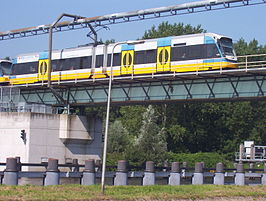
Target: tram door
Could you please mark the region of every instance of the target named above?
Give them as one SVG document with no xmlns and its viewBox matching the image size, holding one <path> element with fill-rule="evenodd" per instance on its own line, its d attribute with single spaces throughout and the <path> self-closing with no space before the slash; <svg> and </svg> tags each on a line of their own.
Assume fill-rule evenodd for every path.
<svg viewBox="0 0 266 201">
<path fill-rule="evenodd" d="M 43 81 L 48 79 L 48 59 L 41 59 L 43 60 L 39 60 L 38 69 L 38 77 L 39 81 Z"/>
<path fill-rule="evenodd" d="M 157 72 L 166 71 L 170 71 L 171 65 L 170 59 L 171 53 L 171 46 L 165 46 L 161 47 L 158 47 L 157 52 Z"/>
<path fill-rule="evenodd" d="M 133 74 L 134 70 L 134 50 L 125 50 L 127 51 L 122 51 L 121 60 L 121 75 Z"/>
</svg>

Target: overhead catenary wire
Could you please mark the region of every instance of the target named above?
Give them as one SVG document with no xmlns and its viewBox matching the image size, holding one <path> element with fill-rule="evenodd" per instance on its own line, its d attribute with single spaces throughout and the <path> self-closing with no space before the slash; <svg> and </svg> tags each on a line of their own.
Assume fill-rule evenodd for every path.
<svg viewBox="0 0 266 201">
<path fill-rule="evenodd" d="M 249 6 L 261 4 L 265 4 L 266 0 L 205 0 L 201 1 L 186 3 L 170 6 L 133 11 L 127 12 L 115 13 L 107 15 L 85 18 L 79 19 L 75 19 L 72 21 L 64 21 L 59 23 L 53 28 L 53 32 L 59 32 L 87 28 L 90 26 L 96 27 L 99 26 L 104 26 L 114 24 L 130 22 L 169 16 L 181 15 L 214 10 L 225 9 L 245 6 Z M 33 27 L 24 28 L 0 32 L 0 41 L 28 37 L 45 34 L 49 33 L 50 24 L 45 25 L 41 25 Z"/>
</svg>

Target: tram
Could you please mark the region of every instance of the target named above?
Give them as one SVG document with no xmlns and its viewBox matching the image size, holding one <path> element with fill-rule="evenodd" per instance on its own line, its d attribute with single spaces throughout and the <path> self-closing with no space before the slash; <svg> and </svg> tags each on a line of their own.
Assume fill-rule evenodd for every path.
<svg viewBox="0 0 266 201">
<path fill-rule="evenodd" d="M 237 68 L 237 59 L 233 47 L 232 39 L 225 36 L 213 33 L 202 33 L 200 34 L 195 34 L 143 40 L 134 44 L 129 44 L 121 42 L 107 45 L 101 44 L 96 46 L 92 45 L 88 45 L 80 47 L 57 50 L 52 51 L 51 81 L 62 83 L 65 81 L 69 81 L 106 78 L 110 76 L 112 66 L 113 76 L 122 76 L 155 74 L 159 74 L 173 72 L 184 72 L 203 71 L 233 68 Z M 0 84 L 6 82 L 4 78 L 8 76 L 10 85 L 37 83 L 39 82 L 46 83 L 48 78 L 48 52 L 36 52 L 38 53 L 23 54 L 19 55 L 14 59 L 11 73 L 3 72 L 0 80 Z M 2 64 L 4 72 L 5 63 L 3 60 Z"/>
</svg>

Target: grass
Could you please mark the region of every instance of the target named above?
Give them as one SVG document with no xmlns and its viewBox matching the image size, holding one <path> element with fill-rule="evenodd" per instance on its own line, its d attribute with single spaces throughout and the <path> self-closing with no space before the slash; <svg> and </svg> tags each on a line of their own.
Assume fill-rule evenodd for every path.
<svg viewBox="0 0 266 201">
<path fill-rule="evenodd" d="M 164 185 L 146 186 L 106 186 L 105 195 L 101 195 L 100 186 L 98 185 L 91 186 L 71 185 L 49 186 L 33 186 L 29 185 L 23 186 L 10 186 L 0 185 L 0 200 L 97 200 L 169 200 L 195 200 L 199 199 L 216 200 L 222 198 L 226 200 L 237 198 L 242 201 L 248 198 L 248 200 L 266 200 L 266 186 L 238 186 L 228 185 L 224 186 L 208 185 L 193 185 L 171 186 Z"/>
</svg>

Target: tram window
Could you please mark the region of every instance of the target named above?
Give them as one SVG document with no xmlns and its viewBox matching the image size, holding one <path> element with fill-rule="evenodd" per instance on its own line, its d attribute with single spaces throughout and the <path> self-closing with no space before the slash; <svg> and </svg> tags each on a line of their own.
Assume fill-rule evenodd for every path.
<svg viewBox="0 0 266 201">
<path fill-rule="evenodd" d="M 59 67 L 59 60 L 52 60 L 52 71 L 54 72 L 55 71 L 59 71 L 60 70 Z"/>
<path fill-rule="evenodd" d="M 81 58 L 77 57 L 79 58 L 73 58 L 72 60 L 72 64 L 74 67 L 74 69 L 80 69 L 81 62 Z"/>
<path fill-rule="evenodd" d="M 121 54 L 119 53 L 115 53 L 113 56 L 113 66 L 120 66 L 121 64 Z M 107 66 L 111 66 L 111 54 L 108 54 Z"/>
<path fill-rule="evenodd" d="M 63 59 L 61 60 L 60 61 L 60 68 L 63 72 L 65 70 L 69 70 L 68 59 Z"/>
<path fill-rule="evenodd" d="M 23 70 L 20 69 L 22 69 L 24 64 L 14 64 L 12 68 L 12 74 L 17 75 L 22 74 Z"/>
<path fill-rule="evenodd" d="M 29 62 L 31 63 L 27 63 L 29 64 L 27 65 L 25 70 L 27 74 L 28 72 L 29 74 L 32 73 L 37 73 L 38 66 L 38 62 Z"/>
<path fill-rule="evenodd" d="M 36 64 L 33 64 L 29 66 L 29 72 L 32 73 L 37 73 Z"/>
<path fill-rule="evenodd" d="M 29 62 L 31 63 L 26 63 L 14 64 L 12 70 L 12 74 L 16 75 L 25 74 L 37 73 L 38 63 L 36 62 Z"/>
<path fill-rule="evenodd" d="M 134 60 L 134 64 L 144 64 L 145 62 L 145 52 L 143 51 L 139 51 L 135 52 Z"/>
<path fill-rule="evenodd" d="M 203 53 L 204 54 L 203 48 L 204 50 L 204 45 L 192 45 L 194 46 L 190 46 L 188 49 L 188 55 L 189 59 L 200 59 L 204 57 Z"/>
<path fill-rule="evenodd" d="M 96 68 L 101 67 L 103 67 L 103 61 L 104 55 L 96 55 Z"/>
<path fill-rule="evenodd" d="M 64 59 L 63 62 L 63 66 L 62 64 L 63 70 L 70 70 L 70 64 L 69 60 L 71 59 Z"/>
<path fill-rule="evenodd" d="M 156 50 L 155 49 L 153 50 L 149 50 L 145 51 L 146 55 L 145 56 L 145 63 L 156 63 Z"/>
<path fill-rule="evenodd" d="M 65 59 L 61 59 L 59 60 L 55 60 L 51 62 L 53 63 L 54 61 L 55 65 L 55 68 L 52 69 L 55 71 L 61 71 L 66 70 L 65 67 Z"/>
<path fill-rule="evenodd" d="M 177 61 L 188 60 L 187 53 L 187 48 L 188 50 L 187 46 L 183 47 L 172 47 L 171 56 L 171 61 Z"/>
<path fill-rule="evenodd" d="M 72 70 L 79 69 L 80 62 L 80 58 L 70 58 L 65 60 L 67 61 L 65 62 L 67 69 Z"/>
<path fill-rule="evenodd" d="M 135 52 L 134 63 L 135 64 L 141 64 L 152 63 L 156 63 L 156 50 L 154 49 L 152 50 L 139 51 Z"/>
<path fill-rule="evenodd" d="M 4 75 L 8 75 L 12 74 L 11 69 L 12 71 L 12 64 L 9 62 L 2 61 L 0 64 L 1 69 L 0 70 L 1 74 Z"/>
<path fill-rule="evenodd" d="M 82 69 L 91 68 L 92 58 L 92 56 L 88 56 L 90 57 L 81 57 L 80 60 L 80 68 Z"/>
<path fill-rule="evenodd" d="M 73 63 L 72 65 L 71 59 L 66 59 L 65 62 L 65 66 L 63 66 L 67 69 L 65 70 L 73 70 L 74 68 Z"/>
<path fill-rule="evenodd" d="M 14 64 L 12 68 L 12 74 L 17 75 L 19 74 L 19 68 L 21 64 Z"/>
<path fill-rule="evenodd" d="M 219 56 L 219 52 L 217 47 L 216 44 L 209 44 L 207 45 L 206 46 L 206 57 L 209 58 L 218 58 Z"/>
</svg>

